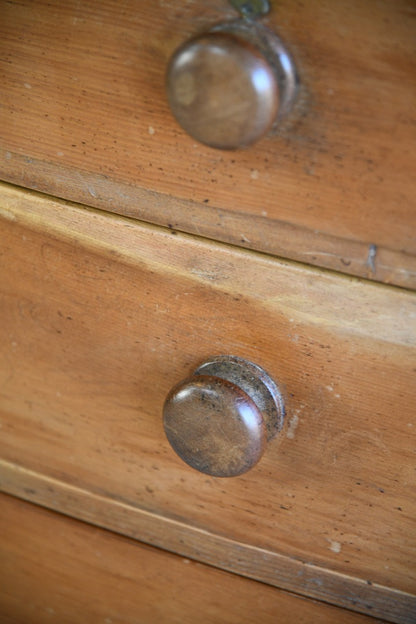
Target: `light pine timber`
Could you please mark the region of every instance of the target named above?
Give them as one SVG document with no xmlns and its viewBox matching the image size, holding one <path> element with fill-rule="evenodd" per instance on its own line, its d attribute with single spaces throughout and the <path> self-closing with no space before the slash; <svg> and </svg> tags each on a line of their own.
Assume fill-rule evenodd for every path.
<svg viewBox="0 0 416 624">
<path fill-rule="evenodd" d="M 406 0 L 315 0 L 305 3 L 277 0 L 264 23 L 281 35 L 294 56 L 302 83 L 296 110 L 276 134 L 245 150 L 224 153 L 195 143 L 177 125 L 169 110 L 165 93 L 165 72 L 168 61 L 177 46 L 221 21 L 237 18 L 228 0 L 164 2 L 125 0 L 121 9 L 117 0 L 68 1 L 24 0 L 17 2 L 0 1 L 0 179 L 69 199 L 166 226 L 293 259 L 410 288 L 416 288 L 415 144 L 416 140 L 416 49 L 414 4 Z"/>
<path fill-rule="evenodd" d="M 206 566 L 91 526 L 5 495 L 0 495 L 0 623 L 42 624 L 53 621 L 62 623 L 87 622 L 91 624 L 155 624 L 250 624 L 254 622 L 291 624 L 295 621 L 301 624 L 374 624 L 381 621 L 317 602 L 304 599 L 262 584 Z"/>
<path fill-rule="evenodd" d="M 294 590 L 299 595 L 317 598 L 335 606 L 343 607 L 356 612 L 367 613 L 373 617 L 382 616 L 383 620 L 398 624 L 412 624 L 415 620 L 416 597 L 410 594 L 327 570 L 310 564 L 244 544 L 150 513 L 106 496 L 101 496 L 0 460 L 0 487 L 5 492 L 87 522 L 188 557 L 198 562 L 202 562 L 281 589 Z"/>
<path fill-rule="evenodd" d="M 403 290 L 339 276 L 164 230 L 4 186 L 1 191 L 2 237 L 1 281 L 2 311 L 1 370 L 2 488 L 16 494 L 146 541 L 279 586 L 399 622 L 409 622 L 414 613 L 415 569 L 415 468 L 415 296 Z M 162 433 L 161 410 L 167 391 L 207 356 L 220 353 L 239 355 L 262 365 L 284 388 L 287 405 L 287 424 L 279 439 L 269 445 L 262 462 L 246 475 L 230 480 L 209 478 L 192 470 L 176 457 Z"/>
</svg>

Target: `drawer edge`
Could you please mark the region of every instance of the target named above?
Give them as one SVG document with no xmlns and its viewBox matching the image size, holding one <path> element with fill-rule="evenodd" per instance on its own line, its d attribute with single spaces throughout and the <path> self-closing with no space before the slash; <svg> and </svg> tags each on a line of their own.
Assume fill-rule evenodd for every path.
<svg viewBox="0 0 416 624">
<path fill-rule="evenodd" d="M 64 201 L 74 202 L 111 213 L 223 243 L 268 254 L 275 258 L 282 258 L 341 273 L 412 290 L 416 289 L 416 257 L 401 250 L 390 249 L 373 243 L 349 239 L 299 226 L 282 220 L 274 219 L 267 222 L 268 237 L 264 236 L 265 218 L 252 216 L 248 222 L 246 216 L 237 211 L 233 212 L 200 203 L 113 181 L 97 174 L 62 169 L 58 165 L 30 159 L 40 173 L 34 184 L 29 173 L 24 181 L 26 188 L 21 189 L 22 180 L 16 172 L 27 166 L 25 158 L 13 153 L 13 167 L 9 170 L 3 169 L 1 173 L 0 192 L 6 196 L 13 190 L 13 186 L 28 194 L 42 193 Z M 64 198 L 59 184 L 51 185 L 51 180 L 60 181 L 66 179 L 67 191 Z M 249 239 L 240 233 L 250 231 Z M 216 225 L 219 219 L 221 223 L 221 229 Z M 0 146 L 0 161 L 3 152 Z"/>
<path fill-rule="evenodd" d="M 271 551 L 241 543 L 171 519 L 152 513 L 123 501 L 60 481 L 4 460 L 0 460 L 0 491 L 89 523 L 203 563 L 286 590 L 357 612 L 381 618 L 396 624 L 409 624 L 415 622 L 416 596 L 411 594 L 342 574 Z"/>
</svg>

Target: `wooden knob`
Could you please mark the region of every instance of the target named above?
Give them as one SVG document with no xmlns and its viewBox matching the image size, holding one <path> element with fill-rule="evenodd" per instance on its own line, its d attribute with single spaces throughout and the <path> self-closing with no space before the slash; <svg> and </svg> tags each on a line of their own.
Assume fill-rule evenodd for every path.
<svg viewBox="0 0 416 624">
<path fill-rule="evenodd" d="M 232 149 L 247 146 L 264 136 L 278 119 L 283 97 L 283 109 L 287 108 L 288 100 L 286 70 L 292 66 L 283 59 L 280 41 L 273 34 L 257 25 L 249 28 L 246 23 L 242 25 L 238 22 L 214 30 L 191 40 L 178 49 L 172 58 L 167 70 L 167 91 L 170 107 L 179 124 L 196 140 L 215 148 Z"/>
<path fill-rule="evenodd" d="M 201 472 L 218 477 L 230 477 L 245 473 L 259 461 L 265 449 L 267 441 L 274 437 L 282 427 L 284 415 L 284 405 L 279 389 L 263 369 L 256 365 L 243 359 L 231 356 L 218 356 L 206 362 L 197 368 L 192 375 L 173 388 L 167 397 L 164 407 L 164 426 L 167 437 L 175 452 L 188 464 Z"/>
</svg>

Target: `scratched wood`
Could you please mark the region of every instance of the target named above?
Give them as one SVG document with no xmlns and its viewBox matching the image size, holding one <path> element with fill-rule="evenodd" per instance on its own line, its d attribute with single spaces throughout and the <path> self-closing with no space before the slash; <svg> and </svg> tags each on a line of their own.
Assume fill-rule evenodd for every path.
<svg viewBox="0 0 416 624">
<path fill-rule="evenodd" d="M 78 622 L 101 623 L 182 624 L 250 624 L 255 621 L 267 624 L 276 622 L 308 624 L 312 621 L 321 624 L 375 624 L 381 621 L 295 596 L 256 582 L 181 558 L 62 516 L 5 495 L 0 495 L 1 514 L 0 519 L 0 605 L 2 622 L 28 622 L 40 624 L 54 620 L 64 624 Z"/>
<path fill-rule="evenodd" d="M 206 532 L 231 540 L 234 565 L 239 565 L 240 548 L 258 548 L 256 556 L 245 558 L 245 574 L 371 612 L 378 599 L 378 586 L 414 594 L 415 588 L 415 436 L 416 296 L 404 290 L 310 269 L 225 245 L 211 243 L 125 218 L 85 209 L 2 185 L 0 210 L 2 218 L 0 378 L 2 434 L 0 456 L 7 466 L 19 466 L 40 476 L 24 489 L 17 469 L 2 476 L 3 488 L 36 500 L 43 478 L 110 500 L 111 512 L 96 513 L 94 522 L 104 522 L 110 517 L 120 532 L 135 524 L 117 501 L 167 522 L 156 543 L 171 549 L 187 548 L 184 536 L 171 544 L 169 522 L 177 521 L 195 531 L 194 554 L 204 551 L 210 563 L 225 567 L 222 548 L 206 546 Z M 228 352 L 261 364 L 284 387 L 287 409 L 286 426 L 279 438 L 270 443 L 262 460 L 250 473 L 233 479 L 210 478 L 187 467 L 172 451 L 163 435 L 161 409 L 168 390 L 208 356 Z M 336 592 L 319 577 L 307 582 L 292 566 L 304 562 L 341 576 Z M 90 513 L 97 509 L 93 498 L 82 506 L 68 491 L 65 513 Z M 370 596 L 360 602 L 348 579 L 362 579 Z M 399 597 L 384 606 L 393 622 L 400 620 Z M 289 572 L 281 573 L 278 565 L 265 564 L 267 556 L 284 556 Z M 59 496 L 42 494 L 42 503 L 60 506 Z M 342 597 L 341 587 L 352 587 L 348 598 Z"/>
<path fill-rule="evenodd" d="M 296 59 L 302 84 L 298 107 L 276 135 L 246 150 L 231 152 L 216 151 L 195 143 L 178 127 L 169 112 L 164 91 L 165 67 L 174 49 L 191 36 L 224 19 L 237 17 L 226 0 L 163 1 L 137 0 L 92 0 L 87 3 L 38 0 L 0 1 L 0 178 L 101 208 L 280 256 L 412 288 L 416 286 L 415 142 L 416 59 L 415 8 L 413 0 L 315 0 L 305 3 L 281 0 L 272 3 L 272 12 L 265 22 L 283 37 Z"/>
<path fill-rule="evenodd" d="M 187 557 L 285 590 L 294 590 L 297 594 L 310 597 L 357 612 L 367 613 L 374 617 L 381 616 L 383 620 L 399 624 L 414 624 L 414 615 L 416 611 L 416 596 L 364 580 L 341 574 L 336 574 L 331 570 L 223 537 L 175 520 L 149 512 L 131 504 L 122 502 L 106 494 L 100 495 L 0 459 L 0 475 L 2 491 L 89 523 Z"/>
</svg>

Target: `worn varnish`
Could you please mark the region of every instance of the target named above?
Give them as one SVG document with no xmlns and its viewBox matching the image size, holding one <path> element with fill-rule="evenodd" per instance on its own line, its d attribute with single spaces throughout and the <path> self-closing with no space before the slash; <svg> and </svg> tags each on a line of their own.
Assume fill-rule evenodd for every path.
<svg viewBox="0 0 416 624">
<path fill-rule="evenodd" d="M 401 592 L 415 593 L 415 393 L 416 296 L 403 290 L 321 272 L 221 244 L 215 245 L 187 236 L 2 186 L 2 238 L 0 284 L 2 318 L 1 365 L 1 488 L 138 538 L 289 589 L 398 622 L 409 622 L 415 611 L 415 598 Z M 225 480 L 200 475 L 175 456 L 162 431 L 162 405 L 169 390 L 208 356 L 227 352 L 260 364 L 286 388 L 287 424 L 277 440 L 270 442 L 260 463 L 246 475 Z"/>
<path fill-rule="evenodd" d="M 254 143 L 270 131 L 277 117 L 280 101 L 279 84 L 273 64 L 252 40 L 247 41 L 244 37 L 247 31 L 247 21 L 239 20 L 235 30 L 230 32 L 208 32 L 187 42 L 176 51 L 169 64 L 167 72 L 166 89 L 171 110 L 181 127 L 192 137 L 208 146 L 223 149 L 233 149 L 245 147 Z M 263 38 L 270 31 L 262 30 Z M 253 33 L 253 24 L 248 32 Z M 258 80 L 259 74 L 263 80 Z"/>
<path fill-rule="evenodd" d="M 190 377 L 182 381 L 169 392 L 163 407 L 163 419 L 165 433 L 173 449 L 187 464 L 200 471 L 209 475 L 219 477 L 232 477 L 241 475 L 256 465 L 263 455 L 267 442 L 274 438 L 282 428 L 284 417 L 284 401 L 277 385 L 265 372 L 255 364 L 234 356 L 224 355 L 209 359 L 196 369 Z"/>
<path fill-rule="evenodd" d="M 106 494 L 100 495 L 33 471 L 22 468 L 15 464 L 0 459 L 1 489 L 22 499 L 30 500 L 43 506 L 150 544 L 155 545 L 198 561 L 251 578 L 281 589 L 293 590 L 297 593 L 358 612 L 367 613 L 374 617 L 380 616 L 387 621 L 402 624 L 414 623 L 416 599 L 414 595 L 376 584 L 368 580 L 359 579 L 292 558 L 232 540 L 144 510 L 130 504 L 122 503 Z"/>
<path fill-rule="evenodd" d="M 328 0 L 303 3 L 286 0 L 272 2 L 272 11 L 264 22 L 279 33 L 294 55 L 303 86 L 296 111 L 277 134 L 246 150 L 226 154 L 194 143 L 177 125 L 169 111 L 164 88 L 166 66 L 174 50 L 191 36 L 205 31 L 217 22 L 237 17 L 226 0 L 175 2 L 134 1 L 94 0 L 87 3 L 37 0 L 0 3 L 0 178 L 112 211 L 216 239 L 348 273 L 414 288 L 416 284 L 414 199 L 416 195 L 415 156 L 415 5 L 411 0 L 352 0 Z"/>
<path fill-rule="evenodd" d="M 312 621 L 321 624 L 376 624 L 381 621 L 301 598 L 237 576 L 184 559 L 76 521 L 4 495 L 0 495 L 0 534 L 0 621 L 5 622 L 27 622 L 39 624 L 54 620 L 64 624 L 78 622 L 100 623 L 183 624 L 250 624 L 255 621 L 266 624 L 275 622 L 308 624 Z"/>
</svg>

